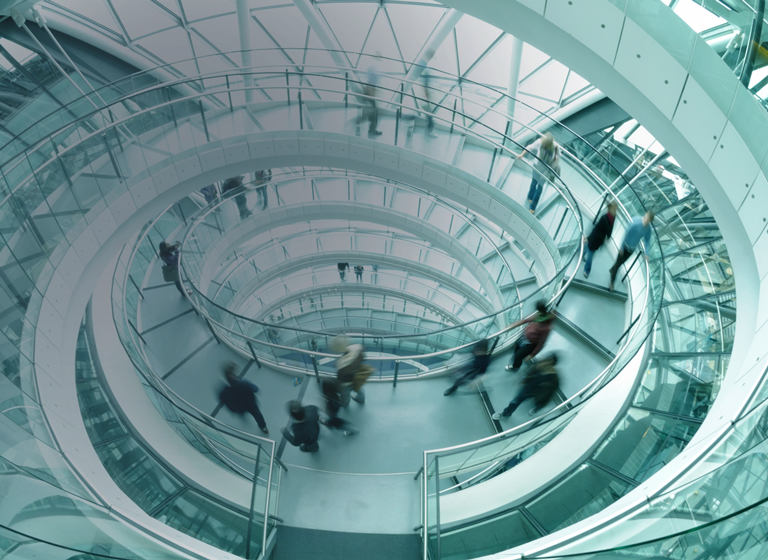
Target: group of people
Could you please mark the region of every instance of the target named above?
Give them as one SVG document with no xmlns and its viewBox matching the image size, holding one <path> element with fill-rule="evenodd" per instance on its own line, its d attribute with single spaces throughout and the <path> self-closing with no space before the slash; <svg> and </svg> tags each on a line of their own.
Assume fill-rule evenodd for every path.
<svg viewBox="0 0 768 560">
<path fill-rule="evenodd" d="M 621 246 L 614 263 L 609 270 L 610 278 L 608 289 L 614 292 L 614 285 L 619 268 L 633 255 L 642 242 L 645 248 L 644 257 L 647 262 L 648 258 L 647 251 L 650 245 L 651 225 L 654 221 L 655 215 L 653 211 L 649 210 L 642 216 L 633 217 L 626 230 Z M 595 224 L 590 234 L 584 240 L 586 247 L 584 254 L 584 267 L 583 274 L 586 279 L 590 276 L 594 254 L 612 234 L 613 226 L 618 205 L 615 200 L 608 203 L 606 211 Z"/>
<path fill-rule="evenodd" d="M 364 79 L 361 83 L 359 100 L 362 106 L 361 112 L 355 120 L 356 134 L 360 136 L 360 126 L 363 121 L 367 120 L 369 124 L 368 131 L 369 137 L 381 136 L 382 131 L 378 130 L 379 108 L 381 102 L 379 98 L 379 90 L 380 74 L 378 65 L 381 60 L 381 54 L 377 52 L 376 57 L 372 59 L 366 71 Z M 436 138 L 437 136 L 434 131 L 434 114 L 440 106 L 435 102 L 436 94 L 434 84 L 436 80 L 432 69 L 426 65 L 434 59 L 435 52 L 432 48 L 424 53 L 423 57 L 419 62 L 424 67 L 420 75 L 423 88 L 423 99 L 418 103 L 422 108 L 417 114 L 423 114 L 426 120 L 425 134 L 429 138 Z M 406 133 L 412 136 L 416 118 L 415 114 L 408 114 L 403 117 L 411 123 Z"/>
<path fill-rule="evenodd" d="M 339 275 L 341 282 L 346 282 L 346 273 L 350 268 L 350 264 L 345 262 L 341 262 L 337 264 L 337 266 Z M 359 264 L 354 266 L 353 270 L 356 278 L 356 282 L 361 283 L 363 282 L 363 278 L 364 266 Z M 375 273 L 378 269 L 378 266 L 373 264 L 372 268 Z"/>
<path fill-rule="evenodd" d="M 245 190 L 243 188 L 244 176 L 236 176 L 227 179 L 222 183 L 221 194 L 225 194 L 229 192 L 242 189 L 234 198 L 241 220 L 247 218 L 253 214 L 248 207 Z M 257 196 L 257 203 L 262 211 L 268 209 L 268 200 L 267 185 L 272 177 L 270 169 L 254 171 L 254 183 Z M 200 189 L 206 201 L 209 204 L 217 199 L 219 195 L 216 184 L 214 183 Z"/>
<path fill-rule="evenodd" d="M 545 301 L 541 300 L 536 303 L 536 311 L 528 317 L 511 324 L 509 328 L 515 328 L 526 324 L 522 336 L 514 343 L 511 359 L 506 367 L 507 371 L 518 371 L 524 362 L 530 362 L 518 393 L 503 411 L 492 415 L 494 419 L 508 418 L 522 402 L 531 398 L 535 399 L 536 406 L 530 414 L 535 414 L 551 400 L 559 387 L 559 379 L 555 366 L 558 356 L 554 353 L 535 360 L 543 348 L 550 333 L 557 314 L 548 307 Z M 487 339 L 482 339 L 474 344 L 472 362 L 462 373 L 458 375 L 452 386 L 445 390 L 444 395 L 449 396 L 462 386 L 468 384 L 486 371 L 490 362 L 490 357 Z"/>
<path fill-rule="evenodd" d="M 319 450 L 320 425 L 339 431 L 346 437 L 350 437 L 358 433 L 356 426 L 339 415 L 341 407 L 349 406 L 351 399 L 363 405 L 365 401 L 363 386 L 373 372 L 373 368 L 364 362 L 365 357 L 363 345 L 351 344 L 345 337 L 341 336 L 331 340 L 331 350 L 339 354 L 335 362 L 337 373 L 335 377 L 326 377 L 321 380 L 321 391 L 325 404 L 325 416 L 321 415 L 318 408 L 312 405 L 303 405 L 297 401 L 292 401 L 287 405 L 292 422 L 289 426 L 280 429 L 288 442 L 306 452 L 315 452 Z M 223 371 L 227 384 L 219 390 L 219 402 L 234 413 L 241 415 L 250 414 L 265 435 L 270 433 L 256 398 L 259 387 L 238 377 L 235 364 L 230 362 L 225 365 Z"/>
<path fill-rule="evenodd" d="M 545 185 L 555 180 L 556 175 L 560 175 L 560 148 L 551 133 L 546 133 L 526 148 L 516 157 L 521 160 L 528 152 L 536 156 L 532 172 L 532 177 L 527 197 L 529 212 L 535 213 Z M 654 219 L 654 211 L 649 211 L 643 216 L 634 217 L 628 226 L 621 246 L 616 259 L 610 270 L 609 290 L 613 291 L 618 269 L 632 256 L 642 240 L 647 251 L 650 241 L 651 225 Z M 588 278 L 591 272 L 593 258 L 595 253 L 612 234 L 618 203 L 613 200 L 608 203 L 605 214 L 600 217 L 589 236 L 584 238 L 584 242 L 587 246 L 584 255 L 584 277 Z M 648 258 L 646 252 L 645 256 L 646 262 Z"/>
</svg>

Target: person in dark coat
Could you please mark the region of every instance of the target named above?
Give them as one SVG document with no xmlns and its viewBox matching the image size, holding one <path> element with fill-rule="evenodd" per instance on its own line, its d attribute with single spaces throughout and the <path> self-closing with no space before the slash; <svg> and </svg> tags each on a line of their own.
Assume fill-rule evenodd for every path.
<svg viewBox="0 0 768 560">
<path fill-rule="evenodd" d="M 528 361 L 532 359 L 542 350 L 550 332 L 556 316 L 555 312 L 548 309 L 546 301 L 539 300 L 536 305 L 537 311 L 529 317 L 516 322 L 511 325 L 512 328 L 527 324 L 523 336 L 516 341 L 513 350 L 513 355 L 509 364 L 505 367 L 509 371 L 513 371 L 519 369 L 524 361 Z"/>
<path fill-rule="evenodd" d="M 338 416 L 338 413 L 341 407 L 341 390 L 339 380 L 331 378 L 322 379 L 321 387 L 326 403 L 326 411 L 328 418 L 320 417 L 319 422 L 329 428 L 339 430 L 347 437 L 357 434 L 359 432 L 354 425 Z"/>
<path fill-rule="evenodd" d="M 350 268 L 348 263 L 341 263 L 341 262 L 337 264 L 337 266 L 339 275 L 342 282 L 345 282 L 345 275 L 346 271 Z"/>
<path fill-rule="evenodd" d="M 495 413 L 492 419 L 497 420 L 510 417 L 515 410 L 527 399 L 534 399 L 535 407 L 530 411 L 531 416 L 538 413 L 551 399 L 559 388 L 559 378 L 555 366 L 557 362 L 557 355 L 553 353 L 542 358 L 530 367 L 522 382 L 522 386 L 515 397 L 501 413 Z"/>
<path fill-rule="evenodd" d="M 255 393 L 259 391 L 258 387 L 250 382 L 239 379 L 235 372 L 236 366 L 234 363 L 230 362 L 224 366 L 224 374 L 228 384 L 220 391 L 219 396 L 220 402 L 225 405 L 234 413 L 241 415 L 247 413 L 251 414 L 264 434 L 268 435 L 269 433 L 265 420 L 259 408 L 256 400 Z"/>
<path fill-rule="evenodd" d="M 478 376 L 486 372 L 490 361 L 490 356 L 488 352 L 488 343 L 487 339 L 482 339 L 476 343 L 473 349 L 473 359 L 471 364 L 467 370 L 460 376 L 456 380 L 453 385 L 444 391 L 444 396 L 448 396 L 457 390 L 461 386 L 470 382 Z"/>
<path fill-rule="evenodd" d="M 245 192 L 242 190 L 243 182 L 243 176 L 235 176 L 224 181 L 222 189 L 222 193 L 224 194 L 237 189 L 241 189 L 240 193 L 234 196 L 235 202 L 238 208 L 241 221 L 252 215 L 251 211 L 247 207 L 247 201 Z"/>
<path fill-rule="evenodd" d="M 584 277 L 588 278 L 591 271 L 593 257 L 595 253 L 611 235 L 618 206 L 617 201 L 613 201 L 608 204 L 606 213 L 600 218 L 593 228 L 591 233 L 585 240 L 587 244 L 585 255 Z"/>
<path fill-rule="evenodd" d="M 285 438 L 291 445 L 299 447 L 302 452 L 317 452 L 319 449 L 318 440 L 320 432 L 319 417 L 319 413 L 317 407 L 311 405 L 304 407 L 297 401 L 291 401 L 289 404 L 289 413 L 293 420 L 293 424 L 288 428 L 282 428 L 281 430 Z"/>
<path fill-rule="evenodd" d="M 173 246 L 163 240 L 159 245 L 159 256 L 164 266 L 170 268 L 174 283 L 177 289 L 182 296 L 185 297 L 191 293 L 185 292 L 180 282 L 179 269 L 179 253 L 180 243 L 176 242 Z"/>
</svg>

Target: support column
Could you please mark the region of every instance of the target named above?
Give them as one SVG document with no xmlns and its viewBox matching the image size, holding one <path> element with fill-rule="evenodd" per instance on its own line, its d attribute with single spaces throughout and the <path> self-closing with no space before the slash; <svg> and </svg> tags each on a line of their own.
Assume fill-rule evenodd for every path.
<svg viewBox="0 0 768 560">
<path fill-rule="evenodd" d="M 252 57 L 250 37 L 250 17 L 249 0 L 236 0 L 236 7 L 241 54 L 241 67 L 250 69 L 252 66 Z M 253 102 L 253 78 L 251 74 L 244 74 L 244 83 L 246 90 L 245 95 L 246 103 L 249 104 Z"/>
<path fill-rule="evenodd" d="M 433 32 L 425 43 L 415 59 L 416 64 L 412 65 L 405 78 L 406 81 L 414 82 L 418 80 L 425 68 L 424 68 L 430 61 L 433 55 L 456 26 L 461 18 L 465 14 L 455 9 L 449 9 L 443 16 Z"/>
<path fill-rule="evenodd" d="M 509 135 L 512 136 L 514 132 L 514 120 L 516 99 L 518 92 L 521 65 L 524 42 L 517 37 L 513 37 L 511 52 L 510 73 L 507 93 L 509 97 L 507 104 L 507 108 L 509 120 Z"/>
<path fill-rule="evenodd" d="M 294 3 L 305 18 L 312 30 L 318 37 L 325 48 L 328 50 L 331 57 L 339 68 L 352 68 L 352 64 L 343 52 L 343 49 L 325 21 L 318 12 L 312 0 L 294 0 Z"/>
</svg>

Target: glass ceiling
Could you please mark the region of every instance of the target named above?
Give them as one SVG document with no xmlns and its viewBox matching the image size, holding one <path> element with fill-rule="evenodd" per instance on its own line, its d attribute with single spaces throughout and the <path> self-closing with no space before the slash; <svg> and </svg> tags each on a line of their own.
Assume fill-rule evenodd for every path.
<svg viewBox="0 0 768 560">
<path fill-rule="evenodd" d="M 163 64 L 240 49 L 235 0 L 44 0 L 39 6 L 42 13 L 55 13 L 86 27 L 89 33 L 98 34 L 144 57 L 150 65 Z M 315 5 L 344 50 L 414 61 L 447 10 L 445 6 L 431 0 L 410 1 L 394 0 L 316 0 Z M 507 92 L 510 72 L 512 37 L 496 28 L 465 14 L 448 37 L 436 50 L 430 66 Z M 552 112 L 594 89 L 587 81 L 530 45 L 525 45 L 520 72 L 519 99 L 543 112 Z M 325 48 L 291 0 L 250 0 L 250 31 L 252 48 Z M 302 63 L 296 51 L 282 53 L 287 63 Z M 191 66 L 175 65 L 179 75 L 192 70 Z M 239 54 L 231 57 L 233 67 L 240 62 Z M 392 69 L 389 65 L 385 70 L 405 73 L 407 68 Z M 359 57 L 350 56 L 351 63 L 356 67 Z M 520 106 L 518 117 L 528 121 L 523 112 Z"/>
</svg>

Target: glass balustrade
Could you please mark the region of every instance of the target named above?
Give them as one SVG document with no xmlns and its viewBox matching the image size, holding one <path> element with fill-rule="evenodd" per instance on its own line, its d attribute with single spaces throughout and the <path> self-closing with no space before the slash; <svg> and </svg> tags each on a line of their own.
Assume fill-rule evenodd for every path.
<svg viewBox="0 0 768 560">
<path fill-rule="evenodd" d="M 29 130 L 30 148 L 8 159 L 2 167 L 2 190 L 6 196 L 0 216 L 1 231 L 17 233 L 4 235 L 9 280 L 4 287 L 7 304 L 20 319 L 16 336 L 7 336 L 2 359 L 12 367 L 9 377 L 26 389 L 34 401 L 33 343 L 24 320 L 34 321 L 55 266 L 86 225 L 86 212 L 103 208 L 127 192 L 126 178 L 136 182 L 157 172 L 168 154 L 184 155 L 184 150 L 205 146 L 212 139 L 226 140 L 237 135 L 259 131 L 241 110 L 245 88 L 240 71 L 228 71 L 155 87 L 151 86 L 119 98 L 100 111 L 87 110 L 80 119 L 65 118 L 52 134 L 50 124 Z M 254 92 L 284 103 L 266 116 L 270 129 L 300 129 L 311 121 L 315 131 L 354 133 L 346 128 L 348 119 L 330 115 L 331 110 L 345 116 L 345 103 L 359 104 L 363 96 L 355 91 L 357 79 L 335 68 L 313 69 L 308 66 L 305 72 L 288 72 L 288 88 L 284 69 L 254 72 Z M 467 80 L 466 98 L 450 92 L 433 108 L 438 132 L 463 136 L 467 151 L 459 153 L 458 168 L 503 188 L 508 169 L 525 163 L 512 159 L 521 149 L 507 131 L 509 120 L 503 112 L 484 106 L 484 98 L 479 92 L 475 98 Z M 424 116 L 424 110 L 415 106 L 425 100 L 407 90 L 412 84 L 402 90 L 402 102 L 395 99 L 383 113 L 384 134 L 378 140 L 406 147 L 411 134 L 409 149 L 452 162 L 457 150 L 440 149 L 435 155 L 426 143 L 416 141 L 407 114 Z M 115 318 L 130 357 L 142 374 L 148 373 L 134 326 L 127 317 L 135 316 L 138 289 L 132 286 L 132 263 L 121 259 L 116 276 L 119 291 L 125 289 L 126 296 L 115 296 Z M 198 421 L 208 441 L 221 437 L 222 426 L 212 427 L 172 396 L 173 415 L 164 389 L 146 376 L 152 397 L 174 426 L 199 448 L 205 448 L 188 426 Z M 549 216 L 552 225 L 560 221 L 581 232 L 581 215 L 576 197 L 557 178 L 553 185 L 564 204 L 562 216 Z M 643 204 L 627 188 L 618 195 L 624 216 L 642 213 Z M 564 164 L 577 166 L 584 175 L 602 180 L 575 150 L 564 153 Z M 653 323 L 656 311 L 652 307 L 644 320 L 635 323 L 626 340 L 633 340 Z M 562 290 L 566 267 L 562 267 L 543 293 L 551 298 Z M 663 267 L 660 253 L 651 255 L 660 263 L 648 271 L 641 266 L 634 270 L 647 278 Z M 323 102 L 312 105 L 297 95 L 314 89 Z M 380 92 L 400 96 L 400 79 L 395 87 L 384 79 Z M 536 137 L 521 125 L 515 136 L 523 144 Z M 657 295 L 639 293 L 632 296 L 642 303 L 657 301 Z M 577 260 L 581 249 L 577 246 L 563 249 L 563 254 Z M 140 249 L 149 255 L 160 240 L 155 238 Z M 663 285 L 664 278 L 648 281 L 646 290 L 656 292 L 652 282 Z M 601 199 L 585 206 L 599 213 Z M 586 153 L 589 144 L 572 141 Z M 544 420 L 552 422 L 561 417 L 554 413 Z M 454 111 L 454 102 L 460 101 L 461 110 Z M 493 325 L 487 319 L 480 331 Z M 309 87 L 310 80 L 325 87 Z M 179 131 L 169 139 L 168 129 Z M 181 422 L 179 409 L 188 415 Z"/>
<path fill-rule="evenodd" d="M 619 199 L 626 214 L 630 214 L 633 210 L 641 214 L 643 208 L 642 203 L 632 198 L 631 194 L 631 190 L 626 190 L 623 193 L 619 194 Z M 533 440 L 533 444 L 524 450 L 529 452 L 538 445 L 545 441 L 546 436 L 544 436 Z M 634 295 L 638 302 L 644 303 L 642 292 L 642 289 L 641 292 Z M 638 331 L 642 328 L 647 328 L 647 323 L 636 323 L 634 325 Z M 568 417 L 567 416 L 560 421 L 562 422 L 567 421 Z M 304 364 L 304 368 L 308 368 L 309 364 Z M 634 337 L 630 335 L 629 339 L 634 339 Z M 616 178 L 620 177 L 617 171 Z M 550 435 L 550 436 L 557 432 L 553 431 Z M 652 320 L 647 322 L 652 325 Z M 517 454 L 522 456 L 522 451 Z M 642 270 L 639 266 L 636 270 Z M 659 281 L 663 283 L 663 278 Z M 594 207 L 598 207 L 596 203 Z M 656 257 L 660 257 L 660 255 L 656 255 Z"/>
<path fill-rule="evenodd" d="M 735 297 L 731 276 L 724 272 L 730 263 L 717 229 L 711 229 L 712 240 L 701 246 L 688 243 L 689 228 L 677 226 L 681 204 L 674 204 L 656 214 L 660 246 L 674 247 L 677 251 L 665 255 L 667 281 L 658 321 L 648 342 L 650 346 L 649 361 L 628 409 L 586 462 L 579 465 L 566 477 L 531 499 L 505 512 L 458 527 L 449 527 L 441 537 L 442 558 L 471 558 L 520 546 L 525 543 L 579 521 L 601 510 L 631 491 L 679 454 L 690 442 L 715 399 L 729 362 L 735 325 Z M 472 474 L 480 481 L 512 468 L 537 448 L 533 445 L 520 454 L 512 439 L 509 449 L 489 438 L 486 449 L 459 448 L 447 457 L 439 456 L 447 476 L 459 476 L 468 483 L 443 486 L 441 495 L 473 485 Z M 708 214 L 697 192 L 691 192 L 685 205 L 699 209 L 693 222 L 699 226 L 710 222 L 697 219 Z M 530 532 L 520 527 L 513 535 L 507 532 L 519 519 L 532 524 Z M 432 538 L 425 540 L 433 557 L 436 551 L 434 534 L 438 532 L 433 516 Z M 668 533 L 671 525 L 663 522 L 658 526 Z M 654 267 L 654 256 L 649 254 L 650 266 Z M 433 510 L 440 506 L 433 497 Z M 765 394 L 758 391 L 756 403 Z M 752 438 L 739 445 L 744 448 Z"/>
</svg>

